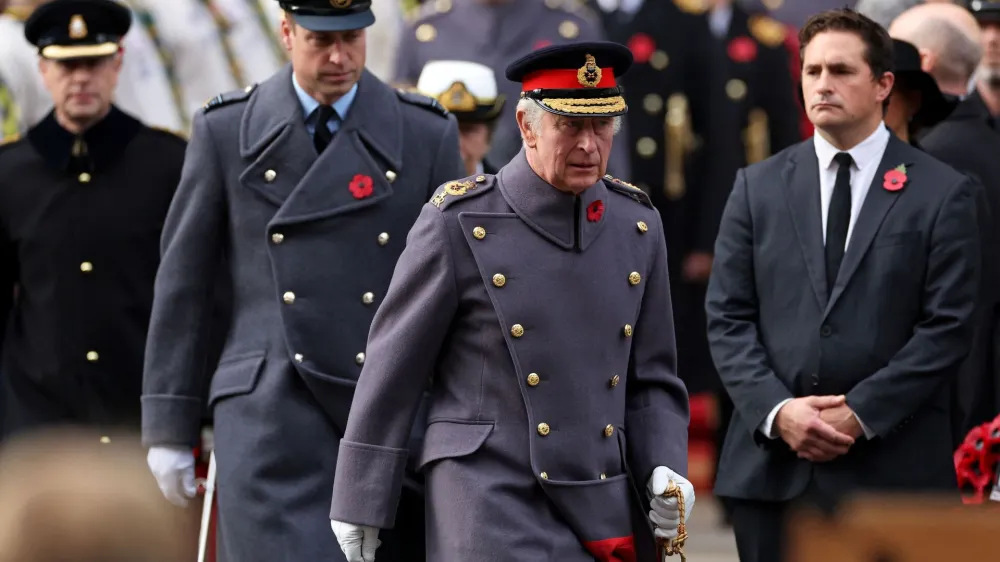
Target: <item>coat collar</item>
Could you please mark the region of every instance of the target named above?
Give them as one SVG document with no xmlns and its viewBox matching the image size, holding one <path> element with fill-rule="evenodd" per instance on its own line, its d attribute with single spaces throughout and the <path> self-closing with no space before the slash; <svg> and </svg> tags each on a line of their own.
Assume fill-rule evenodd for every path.
<svg viewBox="0 0 1000 562">
<path fill-rule="evenodd" d="M 499 188 L 508 203 L 519 217 L 538 233 L 563 249 L 583 251 L 596 239 L 608 218 L 607 207 L 610 203 L 604 183 L 601 179 L 578 196 L 558 190 L 538 176 L 528 163 L 524 148 L 499 172 Z"/>
<path fill-rule="evenodd" d="M 59 171 L 68 171 L 73 164 L 74 171 L 86 171 L 92 173 L 99 173 L 108 169 L 121 155 L 142 126 L 139 121 L 112 105 L 108 115 L 80 135 L 75 135 L 65 129 L 58 123 L 53 110 L 40 122 L 28 132 L 27 136 L 32 145 L 50 167 Z M 85 152 L 74 158 L 74 148 L 77 144 L 77 139 L 82 141 L 80 146 L 85 147 Z"/>
</svg>

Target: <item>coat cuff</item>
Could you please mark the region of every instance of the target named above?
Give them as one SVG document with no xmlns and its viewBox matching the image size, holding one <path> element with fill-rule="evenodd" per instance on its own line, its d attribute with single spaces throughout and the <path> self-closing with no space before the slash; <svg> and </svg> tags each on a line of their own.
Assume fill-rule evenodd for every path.
<svg viewBox="0 0 1000 562">
<path fill-rule="evenodd" d="M 194 447 L 199 445 L 203 410 L 203 401 L 198 398 L 168 395 L 141 396 L 141 426 L 142 444 L 146 447 L 169 445 Z"/>
<path fill-rule="evenodd" d="M 351 442 L 341 439 L 333 490 L 330 515 L 331 520 L 382 529 L 389 529 L 393 527 L 408 456 L 408 450 Z"/>
</svg>

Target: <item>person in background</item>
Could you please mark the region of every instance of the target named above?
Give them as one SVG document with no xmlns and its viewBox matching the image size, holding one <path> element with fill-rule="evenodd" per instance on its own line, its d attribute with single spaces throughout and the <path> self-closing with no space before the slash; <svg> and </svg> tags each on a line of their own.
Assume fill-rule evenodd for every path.
<svg viewBox="0 0 1000 562">
<path fill-rule="evenodd" d="M 934 3 L 915 7 L 900 15 L 888 29 L 891 36 L 910 42 L 919 49 L 922 68 L 933 77 L 944 94 L 963 99 L 946 119 L 919 138 L 921 148 L 930 155 L 977 179 L 983 186 L 983 199 L 977 206 L 980 216 L 981 245 L 983 250 L 981 294 L 981 303 L 976 309 L 980 315 L 972 350 L 954 384 L 954 422 L 956 448 L 972 428 L 993 419 L 1000 411 L 1000 366 L 997 361 L 1000 314 L 1000 263 L 995 250 L 1000 246 L 1000 148 L 1000 137 L 992 127 L 990 115 L 977 90 L 966 96 L 967 85 L 979 66 L 982 54 L 980 30 L 976 20 L 965 8 L 948 4 Z"/>
<path fill-rule="evenodd" d="M 17 133 L 22 134 L 40 121 L 51 111 L 52 102 L 41 75 L 37 72 L 38 64 L 37 49 L 24 40 L 24 22 L 42 0 L 0 0 L 0 7 L 4 8 L 0 16 L 0 76 L 7 85 L 12 98 L 19 109 Z"/>
<path fill-rule="evenodd" d="M 38 67 L 55 107 L 21 138 L 0 146 L 0 316 L 8 328 L 2 335 L 6 434 L 12 434 L 60 424 L 85 425 L 100 431 L 140 427 L 139 402 L 146 333 L 153 300 L 153 283 L 158 266 L 161 229 L 181 174 L 186 142 L 173 134 L 149 128 L 111 103 L 122 64 L 121 41 L 132 22 L 127 8 L 110 0 L 55 0 L 36 9 L 25 23 L 24 34 L 41 58 Z"/>
<path fill-rule="evenodd" d="M 976 205 L 981 185 L 899 139 L 884 126 L 884 109 L 894 85 L 892 41 L 882 26 L 850 9 L 837 9 L 817 14 L 801 29 L 803 99 L 816 130 L 814 137 L 739 172 L 722 221 L 706 303 L 712 356 L 736 408 L 722 455 L 715 494 L 728 498 L 741 562 L 771 562 L 784 559 L 785 525 L 793 507 L 802 503 L 827 509 L 857 493 L 940 493 L 958 495 L 953 455 L 950 385 L 971 348 L 980 280 L 980 241 Z"/>
<path fill-rule="evenodd" d="M 280 34 L 291 63 L 257 86 L 219 94 L 197 112 L 177 196 L 165 223 L 145 364 L 142 402 L 144 446 L 149 447 L 148 463 L 166 498 L 183 506 L 195 495 L 193 446 L 197 445 L 206 405 L 201 392 L 208 385 L 217 469 L 218 546 L 229 561 L 272 562 L 279 560 L 345 562 L 328 524 L 329 493 L 357 378 L 368 359 L 366 342 L 373 316 L 384 298 L 408 231 L 437 186 L 463 175 L 456 120 L 433 99 L 391 88 L 366 70 L 367 29 L 375 20 L 368 0 L 337 7 L 328 0 L 279 0 L 284 11 Z M 398 527 L 383 537 L 385 561 L 420 562 L 424 538 L 424 509 L 420 476 L 408 471 Z M 231 293 L 232 310 L 224 341 L 215 346 L 205 339 L 217 329 L 211 313 L 218 278 Z M 424 423 L 416 423 L 413 448 L 417 448 Z"/>
<path fill-rule="evenodd" d="M 980 24 L 983 54 L 977 77 L 975 91 L 989 113 L 991 127 L 1000 134 L 1000 1 L 986 0 L 970 0 L 969 9 Z"/>
<path fill-rule="evenodd" d="M 922 134 L 948 117 L 958 104 L 958 97 L 944 96 L 933 77 L 922 69 L 921 55 L 914 45 L 899 39 L 893 39 L 894 60 L 893 65 L 894 82 L 884 120 L 886 125 L 899 139 L 916 147 L 921 148 L 917 139 Z"/>
<path fill-rule="evenodd" d="M 495 174 L 498 168 L 489 162 L 487 156 L 497 119 L 504 107 L 505 97 L 498 93 L 495 75 L 490 67 L 467 61 L 432 61 L 425 66 L 417 82 L 416 92 L 434 99 L 458 119 L 460 134 L 460 147 L 467 175 Z"/>
</svg>

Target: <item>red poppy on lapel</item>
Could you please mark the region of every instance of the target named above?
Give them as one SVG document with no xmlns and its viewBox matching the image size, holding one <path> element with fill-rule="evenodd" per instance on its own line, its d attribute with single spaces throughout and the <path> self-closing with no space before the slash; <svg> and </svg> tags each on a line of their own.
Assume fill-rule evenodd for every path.
<svg viewBox="0 0 1000 562">
<path fill-rule="evenodd" d="M 728 56 L 735 62 L 742 63 L 748 63 L 754 60 L 757 55 L 757 45 L 751 38 L 744 36 L 733 38 L 729 43 L 727 49 Z"/>
<path fill-rule="evenodd" d="M 884 180 L 883 185 L 884 189 L 895 192 L 903 189 L 907 181 L 906 166 L 902 164 L 895 168 L 886 172 L 883 178 Z"/>
<path fill-rule="evenodd" d="M 533 47 L 533 50 L 541 49 L 552 45 L 552 41 L 545 39 L 541 39 L 536 41 Z"/>
<path fill-rule="evenodd" d="M 603 214 L 604 210 L 604 203 L 600 200 L 596 200 L 587 206 L 587 217 L 588 221 L 593 222 L 598 222 L 601 218 Z"/>
<path fill-rule="evenodd" d="M 348 187 L 355 199 L 363 199 L 372 195 L 373 191 L 373 181 L 371 177 L 366 175 L 358 174 L 353 177 L 353 178 Z"/>
<path fill-rule="evenodd" d="M 627 46 L 632 52 L 634 61 L 641 64 L 647 62 L 650 58 L 656 47 L 654 40 L 648 34 L 642 33 L 635 33 L 628 41 Z"/>
</svg>

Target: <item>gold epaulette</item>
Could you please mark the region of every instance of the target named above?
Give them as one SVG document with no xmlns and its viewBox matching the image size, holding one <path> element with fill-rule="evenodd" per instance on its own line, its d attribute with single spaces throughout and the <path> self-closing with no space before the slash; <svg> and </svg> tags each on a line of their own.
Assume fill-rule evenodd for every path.
<svg viewBox="0 0 1000 562">
<path fill-rule="evenodd" d="M 639 203 L 644 205 L 650 208 L 654 208 L 652 202 L 647 193 L 638 187 L 630 183 L 614 177 L 609 174 L 604 176 L 605 183 L 609 189 L 624 195 Z"/>
<path fill-rule="evenodd" d="M 768 16 L 758 14 L 750 17 L 748 24 L 749 29 L 754 38 L 766 46 L 773 48 L 781 46 L 787 38 L 788 32 L 788 28 L 780 22 Z"/>
<path fill-rule="evenodd" d="M 480 175 L 448 182 L 441 186 L 430 199 L 430 203 L 442 210 L 452 203 L 462 198 L 478 195 L 487 191 L 494 185 L 495 176 L 484 174 Z"/>
</svg>

